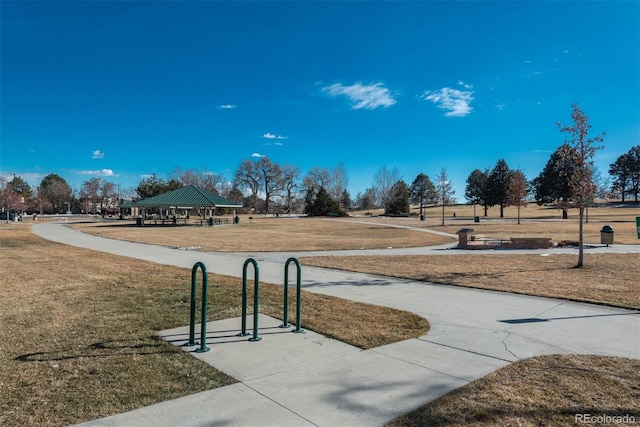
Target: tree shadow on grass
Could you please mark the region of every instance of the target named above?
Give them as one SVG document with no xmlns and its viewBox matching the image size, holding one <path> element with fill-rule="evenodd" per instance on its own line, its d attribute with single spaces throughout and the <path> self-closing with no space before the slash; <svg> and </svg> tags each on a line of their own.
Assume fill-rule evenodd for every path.
<svg viewBox="0 0 640 427">
<path fill-rule="evenodd" d="M 15 361 L 26 362 L 60 361 L 64 360 L 84 358 L 96 358 L 137 355 L 165 354 L 174 353 L 173 348 L 155 337 L 144 339 L 118 340 L 112 340 L 94 343 L 87 346 L 70 349 L 30 353 L 21 355 L 14 358 Z"/>
</svg>

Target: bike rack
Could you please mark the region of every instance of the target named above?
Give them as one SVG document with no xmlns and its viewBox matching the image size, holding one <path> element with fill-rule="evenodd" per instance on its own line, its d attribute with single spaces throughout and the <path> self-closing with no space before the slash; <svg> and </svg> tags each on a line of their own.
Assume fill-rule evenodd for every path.
<svg viewBox="0 0 640 427">
<path fill-rule="evenodd" d="M 192 269 L 191 292 L 190 317 L 190 330 L 188 346 L 194 346 L 198 344 L 195 341 L 195 322 L 196 300 L 196 288 L 197 290 L 196 279 L 198 267 L 202 270 L 202 292 L 201 319 L 200 348 L 196 349 L 198 353 L 211 351 L 206 345 L 207 310 L 208 298 L 208 278 L 206 266 L 201 262 L 197 262 Z"/>
<path fill-rule="evenodd" d="M 248 340 L 251 341 L 259 341 L 262 339 L 258 335 L 258 322 L 259 300 L 259 269 L 257 261 L 252 258 L 248 258 L 245 262 L 243 267 L 242 310 L 242 330 L 239 336 L 246 336 L 250 335 L 246 331 L 247 300 L 247 268 L 250 263 L 253 264 L 254 270 L 254 308 L 253 331 L 253 337 Z"/>
<path fill-rule="evenodd" d="M 291 332 L 300 333 L 304 332 L 301 328 L 301 267 L 299 262 L 296 258 L 292 257 L 286 261 L 284 269 L 284 296 L 283 323 L 279 328 L 286 328 L 290 326 L 288 322 L 288 295 L 289 263 L 294 262 L 297 268 L 296 295 L 296 329 Z"/>
</svg>

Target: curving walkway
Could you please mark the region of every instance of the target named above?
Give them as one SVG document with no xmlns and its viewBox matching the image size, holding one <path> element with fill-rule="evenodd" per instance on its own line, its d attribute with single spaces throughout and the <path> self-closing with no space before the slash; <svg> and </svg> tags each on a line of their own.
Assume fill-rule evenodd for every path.
<svg viewBox="0 0 640 427">
<path fill-rule="evenodd" d="M 216 342 L 215 332 L 236 327 L 224 322 L 211 322 L 207 341 L 213 350 L 202 355 L 203 360 L 236 377 L 240 383 L 87 423 L 95 426 L 150 425 L 292 425 L 381 425 L 394 418 L 513 361 L 538 355 L 558 353 L 594 354 L 640 358 L 640 311 L 450 286 L 434 285 L 407 280 L 303 266 L 303 286 L 305 290 L 410 311 L 429 319 L 432 331 L 422 337 L 365 351 L 313 334 L 270 333 L 270 325 L 261 330 L 265 338 L 259 342 Z M 248 254 L 204 253 L 102 238 L 83 233 L 60 224 L 38 224 L 33 226 L 33 232 L 47 239 L 75 246 L 187 268 L 199 260 L 205 263 L 209 271 L 234 276 L 241 276 L 242 265 Z M 260 277 L 263 282 L 282 283 L 284 259 L 293 253 L 260 254 Z M 160 332 L 170 341 L 179 344 L 184 337 L 184 330 Z M 438 248 L 414 248 L 425 253 L 456 253 L 445 246 Z M 624 246 L 624 250 L 640 252 L 640 248 Z M 330 251 L 336 253 L 353 254 L 360 251 Z M 412 253 L 402 249 L 392 253 Z"/>
</svg>

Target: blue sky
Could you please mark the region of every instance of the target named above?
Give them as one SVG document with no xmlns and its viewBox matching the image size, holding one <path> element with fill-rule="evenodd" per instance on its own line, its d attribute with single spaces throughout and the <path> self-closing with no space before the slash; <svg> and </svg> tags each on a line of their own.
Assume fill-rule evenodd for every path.
<svg viewBox="0 0 640 427">
<path fill-rule="evenodd" d="M 230 179 L 241 160 L 264 155 L 276 163 L 298 165 L 304 173 L 313 166 L 330 168 L 342 163 L 347 168 L 352 196 L 370 186 L 379 167 L 396 168 L 409 185 L 421 171 L 433 179 L 444 166 L 463 202 L 465 181 L 473 169 L 492 168 L 501 157 L 513 168 L 521 168 L 530 180 L 541 171 L 552 152 L 565 140 L 555 122 L 570 123 L 571 104 L 576 101 L 590 118 L 594 135 L 606 131 L 605 149 L 598 152 L 595 163 L 605 175 L 611 162 L 640 142 L 640 2 L 519 2 L 345 2 L 93 1 L 45 2 L 1 1 L 1 129 L 0 174 L 10 178 L 14 172 L 36 186 L 47 173 L 58 173 L 75 188 L 96 175 L 126 187 L 134 187 L 152 172 L 164 179 L 175 167 L 214 171 Z"/>
</svg>

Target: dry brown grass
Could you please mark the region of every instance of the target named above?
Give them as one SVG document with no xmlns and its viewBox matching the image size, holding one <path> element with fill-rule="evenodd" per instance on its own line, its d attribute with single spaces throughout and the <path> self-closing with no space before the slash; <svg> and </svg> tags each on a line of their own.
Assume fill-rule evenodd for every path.
<svg viewBox="0 0 640 427">
<path fill-rule="evenodd" d="M 106 222 L 74 224 L 74 228 L 104 237 L 176 247 L 198 247 L 204 251 L 241 252 L 250 251 L 290 251 L 348 249 L 373 249 L 391 247 L 405 247 L 434 245 L 451 242 L 451 238 L 410 230 L 393 228 L 380 224 L 364 224 L 354 221 L 333 220 L 322 218 L 276 218 L 256 217 L 250 222 L 247 217 L 243 217 L 238 225 L 207 227 L 193 225 L 185 226 L 149 226 L 139 227 L 130 221 L 122 222 L 117 220 Z"/>
<path fill-rule="evenodd" d="M 553 355 L 523 360 L 492 373 L 388 424 L 389 427 L 430 426 L 460 427 L 465 426 L 570 426 L 581 425 L 576 420 L 576 414 L 590 414 L 594 416 L 632 416 L 636 421 L 616 424 L 635 425 L 640 422 L 640 382 L 638 376 L 640 369 L 640 360 L 597 356 Z M 615 421 L 593 425 L 616 425 Z"/>
<path fill-rule="evenodd" d="M 446 284 L 582 301 L 608 304 L 623 307 L 640 308 L 640 289 L 637 285 L 637 273 L 640 269 L 640 256 L 636 254 L 586 254 L 584 268 L 574 268 L 578 257 L 574 255 L 507 255 L 500 254 L 482 255 L 465 255 L 391 256 L 323 257 L 306 257 L 299 260 L 304 264 L 353 271 L 357 271 L 429 282 Z"/>
<path fill-rule="evenodd" d="M 0 425 L 12 426 L 35 425 L 63 425 L 101 417 L 232 383 L 233 379 L 155 337 L 157 331 L 188 324 L 189 313 L 190 271 L 67 246 L 45 241 L 30 233 L 28 224 L 0 224 L 0 268 L 2 272 L 0 332 Z M 425 334 L 428 330 L 428 322 L 413 314 L 306 293 L 303 298 L 303 327 L 367 348 Z M 241 283 L 238 279 L 209 274 L 209 321 L 240 315 Z M 280 286 L 261 284 L 261 312 L 277 317 L 281 317 L 282 291 Z M 344 328 L 343 319 L 348 316 L 351 328 Z"/>
<path fill-rule="evenodd" d="M 505 208 L 505 217 L 500 219 L 498 208 L 490 208 L 488 217 L 480 216 L 484 213 L 481 208 L 477 208 L 477 213 L 480 218 L 479 224 L 473 221 L 473 207 L 464 205 L 446 207 L 446 215 L 445 226 L 441 226 L 441 208 L 426 208 L 426 221 L 420 221 L 417 217 L 384 219 L 379 217 L 357 218 L 361 221 L 382 222 L 389 224 L 408 225 L 413 227 L 428 228 L 453 234 L 462 228 L 474 228 L 474 233 L 497 239 L 507 239 L 514 237 L 534 236 L 551 238 L 556 243 L 564 240 L 577 241 L 579 224 L 577 211 L 573 209 L 569 210 L 569 219 L 561 220 L 561 211 L 557 209 L 532 205 L 522 208 L 521 215 L 521 224 L 517 223 L 517 212 L 515 207 Z M 611 225 L 615 230 L 615 244 L 640 244 L 636 229 L 635 218 L 640 216 L 640 207 L 598 207 L 589 209 L 589 222 L 584 224 L 584 235 L 585 243 L 594 244 L 600 244 L 600 231 L 604 225 Z M 457 214 L 455 218 L 451 215 Z"/>
<path fill-rule="evenodd" d="M 121 221 L 91 222 L 73 225 L 74 228 L 104 237 L 176 247 L 198 247 L 204 251 L 240 252 L 255 251 L 288 251 L 395 248 L 437 245 L 455 241 L 446 237 L 412 230 L 389 227 L 393 225 L 429 229 L 455 234 L 460 228 L 474 228 L 474 233 L 497 239 L 528 236 L 550 237 L 553 242 L 578 241 L 578 221 L 576 209 L 572 209 L 568 220 L 561 220 L 561 210 L 533 205 L 521 208 L 521 224 L 517 224 L 517 210 L 513 207 L 505 208 L 505 218 L 500 220 L 498 208 L 490 208 L 488 217 L 481 217 L 479 224 L 473 221 L 473 207 L 467 205 L 447 206 L 445 212 L 446 217 L 445 226 L 441 226 L 441 207 L 425 208 L 426 221 L 420 221 L 417 215 L 407 218 L 364 217 L 340 218 L 279 218 L 256 216 L 250 221 L 248 215 L 241 215 L 239 225 L 210 227 L 193 225 L 185 226 L 153 226 L 137 227 L 132 220 Z M 640 244 L 636 233 L 635 217 L 640 216 L 640 207 L 594 207 L 589 210 L 589 222 L 585 224 L 584 234 L 585 244 L 600 244 L 600 229 L 606 224 L 614 227 L 616 244 Z M 478 216 L 483 213 L 482 208 L 476 208 Z"/>
<path fill-rule="evenodd" d="M 143 354 L 152 344 L 162 346 L 162 359 L 169 360 L 168 375 L 177 372 L 167 383 L 185 388 L 185 376 L 203 368 L 206 381 L 213 381 L 208 367 L 200 367 L 166 351 L 164 342 L 148 341 L 154 330 L 185 324 L 186 297 L 183 270 L 152 266 L 166 278 L 137 277 L 127 269 L 116 272 L 98 266 L 108 256 L 47 243 L 37 239 L 35 243 L 8 242 L 29 252 L 35 269 L 51 268 L 44 279 L 22 273 L 23 263 L 12 260 L 14 286 L 0 286 L 0 297 L 10 309 L 2 314 L 3 324 L 16 324 L 0 334 L 0 392 L 2 412 L 16 404 L 16 410 L 0 420 L 0 424 L 34 424 L 56 413 L 57 424 L 77 421 L 146 404 L 142 398 L 162 400 L 171 394 L 186 393 L 185 389 L 162 391 L 162 397 L 141 396 L 122 382 L 129 365 L 159 357 L 155 354 Z M 574 425 L 574 413 L 585 411 L 595 415 L 633 413 L 640 421 L 638 360 L 595 356 L 548 356 L 522 361 L 475 382 L 398 421 L 394 425 Z M 367 272 L 439 282 L 591 301 L 640 308 L 635 273 L 640 269 L 638 255 L 586 256 L 584 269 L 574 269 L 575 256 L 549 256 L 467 255 L 459 257 L 364 257 L 357 259 L 328 259 L 329 265 L 356 271 L 355 265 L 362 262 Z M 255 220 L 251 225 L 245 216 L 239 227 L 195 228 L 203 241 L 216 240 L 212 247 L 179 238 L 172 244 L 163 239 L 169 227 L 161 229 L 159 244 L 178 246 L 199 246 L 218 250 L 233 240 L 234 250 L 275 250 L 338 249 L 359 247 L 341 239 L 343 222 L 318 220 L 314 224 L 329 224 L 325 231 L 309 230 L 298 229 L 301 220 Z M 513 219 L 472 221 L 472 207 L 447 207 L 448 217 L 456 209 L 456 219 L 448 218 L 446 227 L 439 227 L 439 210 L 427 211 L 427 222 L 413 218 L 353 218 L 351 222 L 372 221 L 453 232 L 470 225 L 479 233 L 498 238 L 504 236 L 555 234 L 554 240 L 577 240 L 577 223 L 570 211 L 571 220 L 559 221 L 560 210 L 533 208 L 527 217 L 549 220 L 517 225 Z M 384 310 L 361 311 L 359 327 L 342 328 L 342 318 L 353 315 L 351 304 L 343 305 L 331 300 L 308 303 L 305 296 L 304 326 L 332 336 L 331 329 L 357 332 L 370 324 L 369 314 Z M 591 219 L 596 231 L 587 231 L 588 241 L 599 242 L 599 230 L 604 223 L 614 225 L 617 243 L 638 243 L 633 222 L 640 210 L 602 208 L 601 212 L 591 209 Z M 239 296 L 237 280 L 211 275 L 216 300 L 226 293 L 232 301 Z M 102 307 L 115 286 L 127 293 L 115 303 L 124 307 L 104 313 Z M 280 296 L 262 296 L 263 312 L 278 315 Z M 64 263 L 100 267 L 78 275 L 78 268 L 58 274 L 60 258 Z M 238 306 L 231 304 L 210 309 L 225 318 L 238 315 Z M 333 310 L 331 316 L 317 315 L 318 321 L 333 321 L 337 324 L 315 325 L 308 315 L 314 311 Z M 42 360 L 22 363 L 12 357 L 40 352 Z M 167 311 L 180 311 L 179 320 L 161 320 L 163 308 L 176 306 Z M 125 309 L 130 306 L 150 306 L 151 316 L 142 322 L 137 309 Z M 87 338 L 83 324 L 93 324 L 102 339 Z M 377 228 L 381 225 L 353 227 L 352 238 Z M 47 312 L 59 313 L 52 322 L 37 319 L 43 308 Z M 177 289 L 171 278 L 179 282 L 180 292 L 165 293 L 166 302 L 158 295 L 163 288 Z M 129 329 L 110 332 L 114 328 L 109 316 L 116 316 L 116 325 L 139 325 Z M 91 375 L 75 367 L 83 358 L 90 362 Z M 420 319 L 408 318 L 402 327 L 419 329 Z M 411 246 L 398 239 L 391 244 L 378 242 L 381 247 Z M 79 351 L 79 358 L 50 357 L 58 352 L 72 355 Z M 108 367 L 108 360 L 124 359 L 121 367 Z M 49 384 L 56 384 L 57 402 L 52 401 Z M 26 288 L 28 297 L 21 301 L 17 293 Z M 81 396 L 92 388 L 96 389 L 96 397 Z M 371 337 L 371 346 L 389 339 Z M 61 416 L 61 407 L 79 414 Z M 88 385 L 76 392 L 57 392 L 84 386 L 85 381 Z M 122 390 L 117 396 L 106 397 L 110 390 Z M 431 239 L 429 234 L 417 233 L 418 239 Z M 7 234 L 0 229 L 3 250 Z M 386 229 L 392 237 L 402 230 Z M 280 229 L 266 225 L 280 221 Z M 148 378 L 149 369 L 136 379 Z M 85 343 L 106 342 L 95 347 Z M 97 303 L 91 302 L 92 295 L 98 295 Z M 65 257 L 56 257 L 63 247 Z M 489 217 L 498 216 L 494 208 Z M 72 296 L 78 292 L 91 296 Z M 128 338 L 140 340 L 126 344 Z M 154 369 L 155 362 L 144 363 Z M 53 376 L 61 371 L 59 381 Z"/>
</svg>

